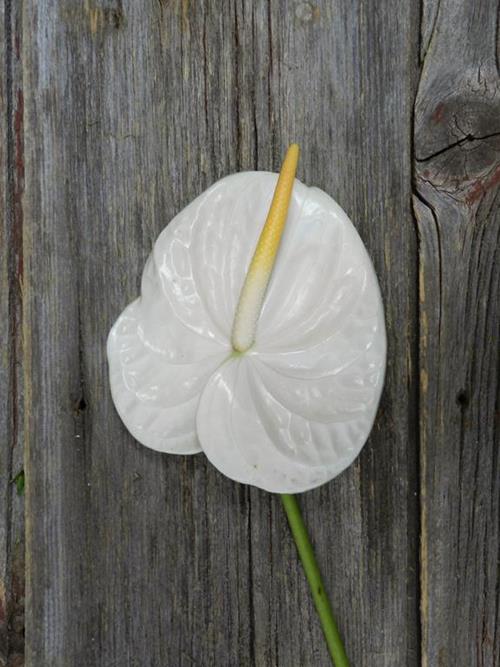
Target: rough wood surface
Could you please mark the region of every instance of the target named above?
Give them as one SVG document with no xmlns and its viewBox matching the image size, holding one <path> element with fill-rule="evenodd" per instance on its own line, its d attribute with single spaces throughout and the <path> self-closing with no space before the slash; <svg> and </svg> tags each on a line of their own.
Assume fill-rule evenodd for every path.
<svg viewBox="0 0 500 667">
<path fill-rule="evenodd" d="M 138 445 L 126 432 L 114 410 L 108 390 L 105 342 L 111 323 L 138 291 L 141 271 L 156 236 L 175 213 L 220 176 L 243 169 L 277 169 L 286 144 L 297 140 L 303 147 L 299 178 L 332 194 L 353 219 L 374 261 L 386 306 L 389 352 L 386 388 L 373 434 L 356 463 L 335 481 L 300 498 L 352 663 L 355 667 L 498 667 L 500 659 L 498 624 L 498 544 L 499 140 L 497 6 L 493 0 L 423 0 L 423 4 L 390 0 L 190 2 L 186 0 L 49 0 L 39 3 L 4 1 L 0 15 L 5 45 L 0 81 L 0 186 L 3 208 L 0 255 L 0 384 L 7 408 L 0 416 L 0 665 L 33 667 L 160 667 L 209 666 L 310 667 L 330 663 L 278 497 L 226 481 L 201 456 L 182 458 L 157 454 Z M 26 474 L 26 567 L 22 561 L 23 501 L 11 481 L 22 469 L 22 441 Z M 26 573 L 26 639 L 22 643 L 23 569 Z"/>
<path fill-rule="evenodd" d="M 2 64 L 0 71 L 0 343 L 1 347 L 0 360 L 0 666 L 17 667 L 23 664 L 24 644 L 24 560 L 23 427 L 23 348 L 22 325 L 23 255 L 22 251 L 23 223 L 22 200 L 24 175 L 23 156 L 23 100 L 20 63 L 19 10 L 8 3 L 1 3 L 0 8 L 0 34 L 4 45 Z"/>
<path fill-rule="evenodd" d="M 418 225 L 420 280 L 420 371 L 421 559 L 422 665 L 500 665 L 499 571 L 500 483 L 499 455 L 500 281 L 500 88 L 498 49 L 498 1 L 494 0 L 458 3 L 451 0 L 428 2 L 423 26 L 422 71 L 416 103 L 415 126 L 416 174 L 415 212 Z"/>
</svg>

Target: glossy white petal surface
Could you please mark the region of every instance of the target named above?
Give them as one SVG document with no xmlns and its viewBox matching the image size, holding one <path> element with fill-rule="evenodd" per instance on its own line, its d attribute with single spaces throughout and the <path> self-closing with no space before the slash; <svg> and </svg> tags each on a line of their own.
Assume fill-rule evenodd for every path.
<svg viewBox="0 0 500 667">
<path fill-rule="evenodd" d="M 348 440 L 341 443 L 332 442 L 331 434 L 324 424 L 304 420 L 272 398 L 259 377 L 257 365 L 248 355 L 229 361 L 217 370 L 204 391 L 198 410 L 197 427 L 200 440 L 207 457 L 224 474 L 237 481 L 254 485 L 272 492 L 285 493 L 297 493 L 320 485 L 332 478 L 346 467 L 354 457 L 350 450 L 354 434 L 347 432 Z M 335 465 L 326 465 L 322 458 L 326 451 L 331 458 L 334 453 Z M 309 461 L 305 463 L 300 450 L 309 452 Z M 225 415 L 220 419 L 215 419 L 214 414 Z"/>
<path fill-rule="evenodd" d="M 231 356 L 230 338 L 236 305 L 271 199 L 278 175 L 261 172 L 249 172 L 230 176 L 215 184 L 181 212 L 161 234 L 143 273 L 141 297 L 124 311 L 109 334 L 108 351 L 112 392 L 117 409 L 132 434 L 146 446 L 175 453 L 195 453 L 201 446 L 214 465 L 230 478 L 272 491 L 294 493 L 318 486 L 340 473 L 357 456 L 372 427 L 382 388 L 385 366 L 385 328 L 378 284 L 369 258 L 359 236 L 342 209 L 323 192 L 295 181 L 287 223 L 258 324 L 254 346 L 242 356 Z"/>
<path fill-rule="evenodd" d="M 196 340 L 196 334 L 186 333 L 185 327 L 177 321 L 168 307 L 160 310 L 170 323 L 168 328 L 159 327 L 159 331 L 153 332 L 148 311 L 138 299 L 127 307 L 113 327 L 108 338 L 108 355 L 112 396 L 118 413 L 133 436 L 143 444 L 153 449 L 170 453 L 189 454 L 201 451 L 195 428 L 196 412 L 200 394 L 213 372 L 228 354 L 228 350 L 214 345 L 210 341 Z M 188 354 L 192 349 L 195 359 L 204 346 L 206 356 L 191 362 Z M 178 342 L 174 349 L 167 346 L 174 336 Z M 157 333 L 165 333 L 165 344 Z"/>
</svg>

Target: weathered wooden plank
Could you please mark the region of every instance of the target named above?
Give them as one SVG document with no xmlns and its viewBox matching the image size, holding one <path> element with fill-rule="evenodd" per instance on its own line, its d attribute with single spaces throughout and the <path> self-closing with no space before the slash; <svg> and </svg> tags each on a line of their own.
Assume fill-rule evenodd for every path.
<svg viewBox="0 0 500 667">
<path fill-rule="evenodd" d="M 10 458 L 7 444 L 9 439 L 9 427 L 8 410 L 5 409 L 10 388 L 9 375 L 10 366 L 8 349 L 6 344 L 9 338 L 8 294 L 9 286 L 7 231 L 7 155 L 6 151 L 7 139 L 7 97 L 6 64 L 4 56 L 0 70 L 0 235 L 0 339 L 2 343 L 2 352 L 0 356 L 0 391 L 1 403 L 3 408 L 0 413 L 0 666 L 5 667 L 7 661 L 8 647 L 7 603 L 7 549 L 10 514 L 8 510 L 10 467 Z M 6 23 L 4 6 L 0 10 L 0 36 L 4 42 L 6 35 Z"/>
<path fill-rule="evenodd" d="M 494 0 L 471 3 L 443 0 L 439 3 L 427 2 L 431 26 L 424 21 L 423 32 L 427 37 L 416 109 L 416 185 L 415 208 L 420 238 L 421 486 L 422 510 L 421 565 L 422 595 L 422 660 L 424 665 L 500 665 L 500 644 L 498 620 L 499 493 L 500 489 L 498 413 L 500 345 L 500 189 L 500 86 L 496 30 L 498 3 Z"/>
<path fill-rule="evenodd" d="M 7 2 L 0 7 L 0 35 L 3 46 L 0 70 L 0 343 L 1 347 L 0 360 L 0 666 L 17 667 L 23 663 L 24 641 L 24 528 L 23 413 L 22 406 L 23 384 L 22 357 L 22 282 L 23 278 L 22 235 L 23 223 L 21 201 L 23 186 L 23 104 L 21 74 L 19 57 L 20 53 L 19 16 L 18 8 Z"/>
<path fill-rule="evenodd" d="M 24 248 L 30 277 L 26 290 L 28 403 L 27 466 L 27 665 L 152 665 L 328 665 L 328 657 L 278 499 L 225 480 L 200 457 L 184 459 L 162 456 L 141 447 L 127 434 L 114 411 L 108 391 L 105 346 L 108 329 L 125 304 L 137 295 L 141 269 L 155 237 L 176 211 L 220 176 L 239 169 L 276 169 L 286 144 L 295 139 L 303 145 L 300 178 L 333 194 L 353 218 L 375 261 L 386 303 L 390 355 L 385 396 L 373 437 L 358 462 L 335 482 L 303 497 L 303 505 L 354 665 L 396 666 L 418 664 L 416 357 L 416 242 L 410 209 L 412 104 L 417 71 L 418 37 L 413 30 L 418 9 L 394 1 L 290 2 L 79 2 L 48 0 L 42 9 L 33 3 L 24 8 L 23 49 L 25 92 L 26 179 Z"/>
<path fill-rule="evenodd" d="M 4 55 L 0 72 L 0 138 L 1 142 L 0 157 L 0 267 L 0 293 L 2 297 L 0 303 L 0 339 L 2 343 L 2 352 L 0 358 L 0 386 L 2 409 L 0 413 L 0 666 L 5 667 L 9 650 L 8 623 L 7 617 L 8 595 L 8 551 L 10 516 L 9 506 L 10 494 L 9 481 L 11 474 L 9 431 L 9 412 L 7 408 L 7 397 L 10 391 L 10 357 L 8 345 L 9 337 L 9 274 L 8 269 L 9 263 L 7 238 L 8 234 L 7 219 L 7 150 L 7 97 L 6 64 Z M 6 19 L 3 5 L 0 9 L 0 34 L 4 40 L 6 36 Z"/>
</svg>

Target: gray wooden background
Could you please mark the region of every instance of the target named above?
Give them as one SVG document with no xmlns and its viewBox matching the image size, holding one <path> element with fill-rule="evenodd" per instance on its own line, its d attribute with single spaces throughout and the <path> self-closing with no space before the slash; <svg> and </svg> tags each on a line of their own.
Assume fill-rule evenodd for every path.
<svg viewBox="0 0 500 667">
<path fill-rule="evenodd" d="M 201 456 L 182 458 L 157 454 L 138 445 L 125 430 L 113 408 L 108 389 L 105 342 L 112 321 L 138 292 L 140 273 L 156 236 L 176 212 L 215 180 L 233 171 L 278 168 L 287 143 L 297 140 L 303 148 L 298 178 L 333 195 L 353 219 L 373 258 L 385 301 L 389 347 L 387 382 L 376 426 L 361 456 L 351 468 L 328 485 L 300 498 L 354 667 L 497 667 L 500 663 L 499 612 L 499 418 L 500 156 L 499 15 L 498 0 L 39 0 L 1 0 L 0 30 L 3 34 L 0 76 L 0 195 L 2 199 L 0 262 L 0 665 L 42 667 L 326 666 L 330 663 L 278 497 L 225 480 Z"/>
</svg>

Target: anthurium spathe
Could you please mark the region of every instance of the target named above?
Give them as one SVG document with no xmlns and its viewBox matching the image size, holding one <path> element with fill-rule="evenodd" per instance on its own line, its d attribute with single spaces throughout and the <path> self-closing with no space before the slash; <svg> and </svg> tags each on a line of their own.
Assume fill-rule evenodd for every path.
<svg viewBox="0 0 500 667">
<path fill-rule="evenodd" d="M 288 177 L 281 185 L 281 197 L 288 186 L 286 208 L 280 229 L 268 225 L 268 237 L 262 232 L 279 176 L 268 172 L 243 172 L 221 179 L 179 213 L 160 235 L 144 269 L 140 297 L 125 309 L 109 333 L 108 350 L 112 395 L 119 414 L 130 432 L 144 445 L 160 451 L 178 454 L 204 453 L 219 470 L 232 479 L 278 493 L 296 493 L 319 486 L 339 474 L 356 458 L 372 427 L 383 383 L 386 349 L 383 311 L 376 275 L 359 235 L 340 206 L 324 192 Z"/>
<path fill-rule="evenodd" d="M 127 308 L 112 328 L 108 341 L 111 387 L 115 404 L 127 427 L 144 445 L 169 453 L 192 454 L 202 450 L 216 467 L 232 479 L 283 494 L 281 498 L 335 667 L 350 667 L 295 494 L 319 485 L 341 472 L 357 455 L 371 429 L 381 391 L 385 366 L 385 333 L 382 308 L 376 277 L 361 240 L 343 210 L 323 192 L 295 181 L 299 150 L 294 143 L 287 151 L 279 177 L 265 172 L 241 173 L 221 180 L 182 211 L 161 234 L 146 265 L 142 281 L 141 296 Z"/>
</svg>

